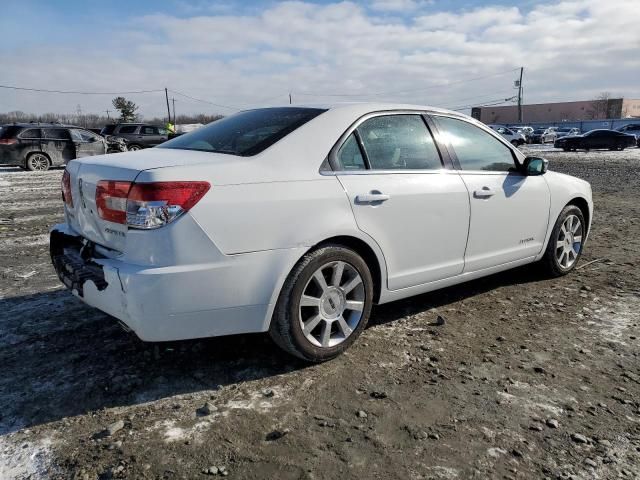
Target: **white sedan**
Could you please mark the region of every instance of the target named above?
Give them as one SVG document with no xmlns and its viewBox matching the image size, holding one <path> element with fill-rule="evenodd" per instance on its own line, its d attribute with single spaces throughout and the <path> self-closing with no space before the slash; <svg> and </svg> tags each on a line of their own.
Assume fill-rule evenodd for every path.
<svg viewBox="0 0 640 480">
<path fill-rule="evenodd" d="M 373 303 L 382 304 L 538 261 L 552 277 L 566 274 L 576 266 L 588 234 L 593 211 L 591 186 L 583 180 L 549 171 L 543 158 L 527 157 L 494 131 L 467 116 L 435 108 L 392 104 L 346 104 L 324 107 L 280 107 L 243 111 L 151 149 L 76 160 L 66 165 L 62 185 L 66 222 L 52 227 L 50 256 L 61 280 L 78 298 L 119 319 L 144 341 L 164 341 L 265 331 L 285 350 L 308 361 L 323 361 L 337 356 L 355 341 L 367 324 Z"/>
</svg>

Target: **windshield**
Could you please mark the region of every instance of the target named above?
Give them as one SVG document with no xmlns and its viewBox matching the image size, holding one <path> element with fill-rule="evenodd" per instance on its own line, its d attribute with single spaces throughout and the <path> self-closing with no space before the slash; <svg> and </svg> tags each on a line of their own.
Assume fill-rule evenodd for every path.
<svg viewBox="0 0 640 480">
<path fill-rule="evenodd" d="M 546 130 L 544 129 L 537 129 L 533 131 L 535 132 L 533 133 L 540 134 L 545 133 Z"/>
<path fill-rule="evenodd" d="M 102 135 L 112 135 L 115 129 L 115 125 L 108 125 L 104 127 L 103 128 L 100 133 Z"/>
<path fill-rule="evenodd" d="M 327 110 L 312 108 L 288 107 L 259 109 L 241 112 L 214 122 L 193 132 L 178 137 L 162 144 L 157 148 L 166 148 L 205 151 L 243 156 L 252 156 L 261 152 L 301 126 Z"/>
</svg>

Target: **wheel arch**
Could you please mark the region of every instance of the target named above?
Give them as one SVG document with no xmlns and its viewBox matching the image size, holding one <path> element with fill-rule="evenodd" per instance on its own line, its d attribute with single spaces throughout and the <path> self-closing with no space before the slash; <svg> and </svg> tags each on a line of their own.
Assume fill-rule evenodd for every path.
<svg viewBox="0 0 640 480">
<path fill-rule="evenodd" d="M 589 204 L 585 198 L 581 197 L 575 197 L 569 201 L 565 206 L 572 205 L 578 207 L 581 211 L 584 217 L 585 221 L 585 227 L 587 236 L 590 230 L 591 220 L 591 213 L 589 208 Z"/>
<path fill-rule="evenodd" d="M 341 245 L 351 249 L 361 256 L 369 267 L 373 281 L 374 298 L 373 299 L 375 304 L 379 301 L 382 289 L 384 283 L 383 278 L 383 271 L 378 256 L 372 247 L 368 243 L 361 239 L 353 236 L 344 235 L 341 235 L 328 238 L 318 243 L 308 250 L 305 254 L 316 249 L 329 244 L 336 245 Z"/>
</svg>

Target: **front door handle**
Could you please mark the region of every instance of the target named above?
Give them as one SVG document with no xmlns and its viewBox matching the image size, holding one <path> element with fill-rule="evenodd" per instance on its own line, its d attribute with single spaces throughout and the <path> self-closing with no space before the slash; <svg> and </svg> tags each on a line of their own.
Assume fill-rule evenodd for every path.
<svg viewBox="0 0 640 480">
<path fill-rule="evenodd" d="M 372 192 L 368 194 L 361 194 L 356 196 L 355 201 L 360 204 L 377 203 L 386 201 L 390 199 L 390 196 L 385 194 Z"/>
<path fill-rule="evenodd" d="M 489 187 L 485 186 L 482 189 L 474 191 L 474 197 L 477 198 L 488 198 L 495 195 L 495 191 Z"/>
</svg>

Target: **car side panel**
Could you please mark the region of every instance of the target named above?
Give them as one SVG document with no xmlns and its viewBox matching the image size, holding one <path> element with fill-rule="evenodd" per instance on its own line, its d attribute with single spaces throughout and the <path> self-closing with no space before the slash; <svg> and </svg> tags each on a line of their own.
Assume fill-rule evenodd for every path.
<svg viewBox="0 0 640 480">
<path fill-rule="evenodd" d="M 337 179 L 333 175 L 310 181 L 278 182 L 217 186 L 214 179 L 210 179 L 213 186 L 206 196 L 191 211 L 192 215 L 225 255 L 273 249 L 295 248 L 315 245 L 319 239 L 326 238 L 336 231 L 357 231 L 357 227 L 345 193 Z"/>
</svg>

